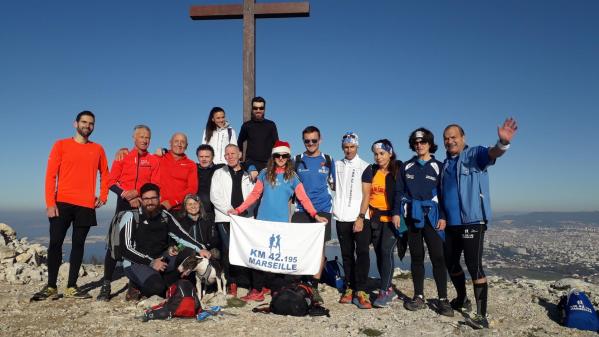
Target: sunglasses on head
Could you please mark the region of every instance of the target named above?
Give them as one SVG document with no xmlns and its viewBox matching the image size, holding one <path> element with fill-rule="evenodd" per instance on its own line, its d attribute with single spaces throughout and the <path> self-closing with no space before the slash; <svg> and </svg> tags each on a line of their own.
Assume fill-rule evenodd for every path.
<svg viewBox="0 0 599 337">
<path fill-rule="evenodd" d="M 304 143 L 307 144 L 314 144 L 318 143 L 319 140 L 317 139 L 304 139 Z"/>
<path fill-rule="evenodd" d="M 290 158 L 290 154 L 288 154 L 276 153 L 271 156 L 276 159 L 279 158 L 288 159 Z"/>
</svg>

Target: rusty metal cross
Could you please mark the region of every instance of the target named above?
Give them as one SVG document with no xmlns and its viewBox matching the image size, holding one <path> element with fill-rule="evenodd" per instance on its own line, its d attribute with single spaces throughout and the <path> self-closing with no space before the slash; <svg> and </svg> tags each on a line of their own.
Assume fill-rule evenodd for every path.
<svg viewBox="0 0 599 337">
<path fill-rule="evenodd" d="M 305 17 L 309 16 L 309 2 L 255 3 L 255 0 L 243 0 L 243 4 L 205 5 L 201 5 L 191 6 L 189 13 L 191 18 L 195 20 L 239 19 L 243 19 L 243 117 L 245 122 L 251 118 L 251 100 L 255 95 L 255 18 L 262 18 Z"/>
</svg>

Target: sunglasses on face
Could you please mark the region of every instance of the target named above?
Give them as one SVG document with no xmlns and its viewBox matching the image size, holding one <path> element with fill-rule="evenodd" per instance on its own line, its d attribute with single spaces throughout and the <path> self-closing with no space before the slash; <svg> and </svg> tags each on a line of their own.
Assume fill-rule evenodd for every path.
<svg viewBox="0 0 599 337">
<path fill-rule="evenodd" d="M 289 159 L 290 157 L 290 155 L 288 154 L 284 154 L 276 153 L 272 155 L 274 157 L 272 158 L 278 159 L 276 158 Z"/>
<path fill-rule="evenodd" d="M 421 140 L 422 141 L 416 141 L 415 140 L 414 145 L 422 144 L 426 144 L 429 142 L 425 141 Z"/>
<path fill-rule="evenodd" d="M 314 144 L 318 143 L 319 140 L 317 139 L 304 139 L 304 143 L 307 144 Z"/>
<path fill-rule="evenodd" d="M 265 110 L 265 107 L 258 107 L 252 106 L 252 110 L 256 110 L 263 111 Z"/>
</svg>

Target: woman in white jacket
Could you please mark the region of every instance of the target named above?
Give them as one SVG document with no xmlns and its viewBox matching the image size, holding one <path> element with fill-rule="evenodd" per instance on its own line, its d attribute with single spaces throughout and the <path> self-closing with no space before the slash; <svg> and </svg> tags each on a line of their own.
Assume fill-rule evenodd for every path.
<svg viewBox="0 0 599 337">
<path fill-rule="evenodd" d="M 220 107 L 213 107 L 210 112 L 202 138 L 202 144 L 209 144 L 214 150 L 214 158 L 213 160 L 214 164 L 221 164 L 226 163 L 225 156 L 225 147 L 229 144 L 237 144 L 237 137 L 234 129 L 231 127 L 226 119 L 224 109 Z"/>
</svg>

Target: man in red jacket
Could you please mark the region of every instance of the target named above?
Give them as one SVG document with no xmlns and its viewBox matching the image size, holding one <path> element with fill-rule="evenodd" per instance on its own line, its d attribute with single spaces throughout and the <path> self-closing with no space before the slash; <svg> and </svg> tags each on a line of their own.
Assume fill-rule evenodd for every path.
<svg viewBox="0 0 599 337">
<path fill-rule="evenodd" d="M 188 194 L 196 194 L 198 190 L 198 182 L 197 171 L 195 162 L 189 159 L 185 154 L 188 144 L 186 135 L 179 132 L 173 135 L 169 141 L 170 149 L 160 160 L 160 174 L 159 185 L 161 189 L 161 205 L 168 210 L 177 210 L 181 208 L 184 197 Z"/>
<path fill-rule="evenodd" d="M 149 182 L 158 184 L 160 175 L 159 166 L 160 159 L 147 151 L 150 144 L 151 135 L 151 131 L 149 127 L 145 125 L 138 125 L 134 127 L 133 133 L 134 147 L 122 158 L 114 160 L 110 172 L 109 189 L 118 196 L 115 215 L 122 211 L 130 210 L 141 206 L 140 191 L 141 186 Z M 111 285 L 113 274 L 117 262 L 112 256 L 112 252 L 108 246 L 104 261 L 104 279 L 97 300 L 110 301 Z"/>
</svg>

